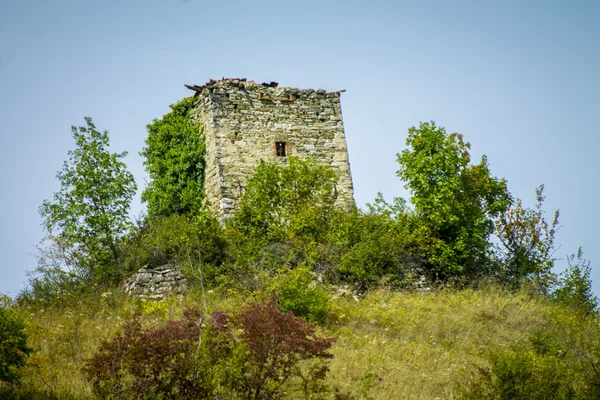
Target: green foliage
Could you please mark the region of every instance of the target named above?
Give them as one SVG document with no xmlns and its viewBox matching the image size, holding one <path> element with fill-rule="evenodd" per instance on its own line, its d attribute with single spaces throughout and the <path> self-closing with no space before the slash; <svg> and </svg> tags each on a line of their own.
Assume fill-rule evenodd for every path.
<svg viewBox="0 0 600 400">
<path fill-rule="evenodd" d="M 250 238 L 260 239 L 265 242 L 283 242 L 297 239 L 315 243 L 319 243 L 329 228 L 334 211 L 334 204 L 337 197 L 336 185 L 337 177 L 334 171 L 329 167 L 317 165 L 312 161 L 289 157 L 286 167 L 274 162 L 268 163 L 261 160 L 254 175 L 249 179 L 242 196 L 239 209 L 231 218 L 231 225 Z"/>
<path fill-rule="evenodd" d="M 148 203 L 148 214 L 150 218 L 169 216 L 175 214 L 183 214 L 194 215 L 200 211 L 202 203 L 204 185 L 205 151 L 204 133 L 199 126 L 190 121 L 190 113 L 194 106 L 194 98 L 185 98 L 175 104 L 171 105 L 171 112 L 147 125 L 148 135 L 146 142 L 146 146 L 140 154 L 145 158 L 145 166 L 151 180 L 142 193 L 142 200 Z"/>
<path fill-rule="evenodd" d="M 543 194 L 544 185 L 542 185 L 536 189 L 536 197 L 537 203 L 533 209 L 523 208 L 521 199 L 517 199 L 514 205 L 500 215 L 495 224 L 495 232 L 501 246 L 497 255 L 499 261 L 498 276 L 503 283 L 517 287 L 524 282 L 531 282 L 545 293 L 552 284 L 553 276 L 551 270 L 554 265 L 554 240 L 558 225 L 559 211 L 557 210 L 551 223 L 546 220 L 543 205 L 545 198 Z"/>
<path fill-rule="evenodd" d="M 421 266 L 419 257 L 411 253 L 411 248 L 409 226 L 410 217 L 407 212 L 403 201 L 398 200 L 395 205 L 386 204 L 380 196 L 376 200 L 374 205 L 368 205 L 370 211 L 366 213 L 356 210 L 338 217 L 333 233 L 338 237 L 331 240 L 332 245 L 337 243 L 338 253 L 334 263 L 338 280 L 352 283 L 362 290 L 375 286 L 385 281 L 396 286 L 400 286 L 409 268 Z"/>
<path fill-rule="evenodd" d="M 24 366 L 27 358 L 33 350 L 27 346 L 27 336 L 25 332 L 25 321 L 12 309 L 0 304 L 0 382 L 13 383 L 19 379 L 18 369 Z"/>
<path fill-rule="evenodd" d="M 272 298 L 281 310 L 285 312 L 291 312 L 296 316 L 305 318 L 309 322 L 324 324 L 328 308 L 329 296 L 319 285 L 314 276 L 308 268 L 298 267 L 298 268 L 281 273 L 274 277 L 266 290 L 270 298 Z"/>
<path fill-rule="evenodd" d="M 463 141 L 462 135 L 455 133 L 448 135 L 444 128 L 437 127 L 433 121 L 409 129 L 406 143 L 408 148 L 398 155 L 399 169 L 398 176 L 406 182 L 406 188 L 412 192 L 411 201 L 420 220 L 420 224 L 414 232 L 415 236 L 420 237 L 423 254 L 430 264 L 433 271 L 443 276 L 464 274 L 478 272 L 486 268 L 489 244 L 488 238 L 493 231 L 493 218 L 506 210 L 510 203 L 511 197 L 507 190 L 505 181 L 491 176 L 485 155 L 478 164 L 473 165 L 469 154 L 470 144 Z"/>
<path fill-rule="evenodd" d="M 490 352 L 489 360 L 492 368 L 488 369 L 480 368 L 480 381 L 475 381 L 463 395 L 463 399 L 532 400 L 561 399 L 567 400 L 585 397 L 576 396 L 576 385 L 573 372 L 565 362 L 553 355 L 539 355 L 532 351 L 512 350 Z"/>
<path fill-rule="evenodd" d="M 600 398 L 600 372 L 598 368 L 600 360 L 600 330 L 597 317 L 586 314 L 556 309 L 550 323 L 539 330 L 532 331 L 526 340 L 516 343 L 511 349 L 496 348 L 486 353 L 490 368 L 478 367 L 475 376 L 463 389 L 461 398 L 472 399 L 596 399 Z"/>
<path fill-rule="evenodd" d="M 590 263 L 583 258 L 583 252 L 580 247 L 577 253 L 567 257 L 568 266 L 565 271 L 561 274 L 557 287 L 552 294 L 553 298 L 559 303 L 577 310 L 585 314 L 597 316 L 599 311 L 598 306 L 598 298 L 593 295 L 590 276 L 591 272 Z"/>
<path fill-rule="evenodd" d="M 75 271 L 80 278 L 86 281 L 92 278 L 98 278 L 103 281 L 115 281 L 117 272 L 111 269 L 120 256 L 119 245 L 121 237 L 131 225 L 128 218 L 129 204 L 136 190 L 135 180 L 121 160 L 127 153 L 110 153 L 108 149 L 109 143 L 108 131 L 101 132 L 97 130 L 90 117 L 85 117 L 86 127 L 72 127 L 72 133 L 77 148 L 68 152 L 69 158 L 57 174 L 61 187 L 59 191 L 55 193 L 52 201 L 45 200 L 39 210 L 44 222 L 44 226 L 50 235 L 50 241 L 58 243 L 64 262 L 77 267 Z"/>
<path fill-rule="evenodd" d="M 126 269 L 132 272 L 145 265 L 158 266 L 173 262 L 183 266 L 207 265 L 215 267 L 221 264 L 223 260 L 226 246 L 226 241 L 222 233 L 222 228 L 216 219 L 206 212 L 200 212 L 195 216 L 175 215 L 146 221 L 145 225 L 131 235 L 125 243 L 126 255 L 123 260 Z"/>
</svg>

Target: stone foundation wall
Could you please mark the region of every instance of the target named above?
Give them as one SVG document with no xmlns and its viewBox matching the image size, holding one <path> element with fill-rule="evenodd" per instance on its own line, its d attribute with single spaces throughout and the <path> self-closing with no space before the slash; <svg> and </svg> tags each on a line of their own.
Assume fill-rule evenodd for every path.
<svg viewBox="0 0 600 400">
<path fill-rule="evenodd" d="M 145 266 L 141 268 L 125 282 L 124 289 L 127 294 L 149 299 L 158 300 L 168 296 L 182 293 L 186 290 L 188 285 L 186 279 L 179 271 L 178 267 L 173 265 L 162 265 L 164 266 L 154 267 Z"/>
<path fill-rule="evenodd" d="M 261 159 L 286 163 L 287 157 L 292 156 L 303 158 L 309 157 L 319 163 L 332 166 L 340 179 L 337 186 L 339 206 L 347 208 L 354 203 L 353 190 L 340 102 L 340 93 L 320 90 L 278 87 L 274 84 L 260 84 L 242 79 L 225 79 L 217 82 L 213 81 L 203 86 L 187 86 L 196 91 L 197 105 L 191 118 L 203 127 L 206 139 L 206 154 L 205 188 L 206 198 L 221 219 L 230 215 L 236 208 L 246 183 Z M 276 146 L 278 142 L 284 144 L 286 157 L 277 156 Z"/>
</svg>

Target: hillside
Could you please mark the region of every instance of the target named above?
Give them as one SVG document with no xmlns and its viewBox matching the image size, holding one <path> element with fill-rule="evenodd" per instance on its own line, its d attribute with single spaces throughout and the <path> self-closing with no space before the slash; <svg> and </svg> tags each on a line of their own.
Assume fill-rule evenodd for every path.
<svg viewBox="0 0 600 400">
<path fill-rule="evenodd" d="M 39 207 L 48 236 L 39 248 L 37 270 L 33 272 L 28 287 L 14 299 L 3 298 L 0 310 L 0 397 L 10 399 L 188 399 L 199 398 L 265 400 L 288 399 L 331 399 L 338 400 L 412 398 L 435 399 L 596 399 L 600 397 L 600 339 L 598 299 L 591 292 L 590 267 L 581 250 L 567 259 L 568 268 L 558 275 L 553 269 L 556 258 L 555 234 L 559 226 L 559 212 L 545 216 L 543 184 L 536 189 L 536 205 L 529 209 L 509 192 L 506 180 L 492 175 L 486 158 L 471 164 L 470 145 L 459 133 L 450 134 L 430 121 L 408 129 L 407 148 L 397 156 L 399 174 L 412 196 L 387 203 L 380 194 L 365 210 L 339 200 L 339 174 L 328 164 L 279 152 L 281 160 L 259 161 L 228 218 L 220 218 L 203 199 L 204 154 L 189 115 L 194 99 L 186 99 L 171 108 L 173 112 L 150 124 L 145 154 L 151 181 L 142 194 L 149 212 L 133 223 L 127 213 L 137 185 L 118 154 L 108 152 L 108 132 L 98 131 L 89 117 L 85 127 L 72 127 L 76 146 L 57 175 L 62 188 Z M 149 283 L 145 300 L 124 293 L 141 276 L 160 286 L 160 292 Z"/>
<path fill-rule="evenodd" d="M 364 299 L 356 300 L 351 297 L 333 297 L 328 308 L 326 322 L 319 330 L 319 336 L 335 338 L 329 372 L 324 382 L 330 390 L 334 387 L 354 399 L 444 399 L 457 398 L 461 391 L 480 379 L 479 368 L 490 368 L 490 355 L 513 351 L 534 357 L 536 363 L 555 362 L 554 376 L 543 383 L 548 386 L 567 377 L 559 374 L 568 374 L 568 383 L 576 387 L 584 382 L 587 358 L 583 351 L 589 351 L 588 356 L 596 357 L 600 338 L 597 326 L 586 331 L 586 322 L 577 318 L 567 310 L 526 294 L 511 294 L 495 286 L 477 290 L 441 290 L 428 295 L 397 293 L 381 290 L 370 292 Z M 180 318 L 185 307 L 198 307 L 202 302 L 199 295 L 192 294 L 158 302 L 142 302 L 127 298 L 114 291 L 105 293 L 94 299 L 82 299 L 72 306 L 58 309 L 49 309 L 26 307 L 19 310 L 31 321 L 27 329 L 31 345 L 36 351 L 23 371 L 22 398 L 92 398 L 92 388 L 82 372 L 82 366 L 98 349 L 101 341 L 112 337 L 137 307 L 143 309 L 143 323 L 147 326 L 161 326 L 166 320 Z M 243 300 L 209 293 L 206 299 L 209 313 L 216 309 L 236 310 Z M 520 374 L 534 373 L 528 380 L 544 378 L 545 370 L 520 365 Z M 288 395 L 284 398 L 302 398 L 296 378 L 287 384 Z M 552 348 L 565 350 L 559 358 Z M 323 394 L 313 398 L 330 398 L 333 393 Z"/>
</svg>

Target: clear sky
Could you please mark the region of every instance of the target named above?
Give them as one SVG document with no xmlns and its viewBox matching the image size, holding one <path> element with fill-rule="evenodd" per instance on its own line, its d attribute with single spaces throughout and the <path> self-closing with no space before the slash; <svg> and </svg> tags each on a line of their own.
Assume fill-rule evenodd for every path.
<svg viewBox="0 0 600 400">
<path fill-rule="evenodd" d="M 371 202 L 379 190 L 388 198 L 407 195 L 397 175 L 396 153 L 403 150 L 408 127 L 431 119 L 451 132 L 461 132 L 471 144 L 475 159 L 487 154 L 493 175 L 507 178 L 511 192 L 533 206 L 535 186 L 546 184 L 548 217 L 560 207 L 562 229 L 558 232 L 559 256 L 574 253 L 580 245 L 592 263 L 595 292 L 600 294 L 599 195 L 600 158 L 596 155 L 600 139 L 600 2 L 582 0 L 454 1 L 367 1 L 101 0 L 0 0 L 0 165 L 2 194 L 0 198 L 0 291 L 14 295 L 25 287 L 26 271 L 35 268 L 34 246 L 44 237 L 37 207 L 59 187 L 55 176 L 73 145 L 69 126 L 84 124 L 83 116 L 90 115 L 99 129 L 110 131 L 112 151 L 129 151 L 127 162 L 141 189 L 147 178 L 139 154 L 146 136 L 145 124 L 169 111 L 168 105 L 192 93 L 182 86 L 225 77 L 243 77 L 257 81 L 278 81 L 281 86 L 346 90 L 341 99 L 357 204 Z M 143 210 L 138 194 L 131 210 L 136 215 Z"/>
</svg>

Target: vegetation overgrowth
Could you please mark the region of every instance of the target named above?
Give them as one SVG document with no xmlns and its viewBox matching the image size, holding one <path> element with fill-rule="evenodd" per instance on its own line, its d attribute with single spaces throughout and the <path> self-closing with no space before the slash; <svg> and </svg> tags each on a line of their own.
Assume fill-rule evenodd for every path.
<svg viewBox="0 0 600 400">
<path fill-rule="evenodd" d="M 204 144 L 201 130 L 190 121 L 193 98 L 172 105 L 172 112 L 148 125 L 149 136 L 143 153 L 151 180 L 143 195 L 149 213 L 134 223 L 125 216 L 135 184 L 118 154 L 108 152 L 108 132 L 100 133 L 87 117 L 87 127 L 73 128 L 76 148 L 60 174 L 61 190 L 39 209 L 50 237 L 40 249 L 38 269 L 33 273 L 29 287 L 13 300 L 4 299 L 0 309 L 0 397 L 19 399 L 52 398 L 178 399 L 193 398 L 244 399 L 385 399 L 394 398 L 591 399 L 600 397 L 600 334 L 597 299 L 591 291 L 590 267 L 581 250 L 568 258 L 569 267 L 561 274 L 553 272 L 559 212 L 549 221 L 545 218 L 543 185 L 536 190 L 536 206 L 527 208 L 508 191 L 507 182 L 492 175 L 485 157 L 477 164 L 471 164 L 469 143 L 431 122 L 409 129 L 406 149 L 398 155 L 399 173 L 412 197 L 386 202 L 380 195 L 365 210 L 337 208 L 336 173 L 329 167 L 289 156 L 286 164 L 261 162 L 246 186 L 237 212 L 222 225 L 203 203 Z M 189 293 L 154 302 L 125 296 L 119 287 L 123 279 L 141 267 L 168 264 L 178 265 L 191 283 Z"/>
</svg>

